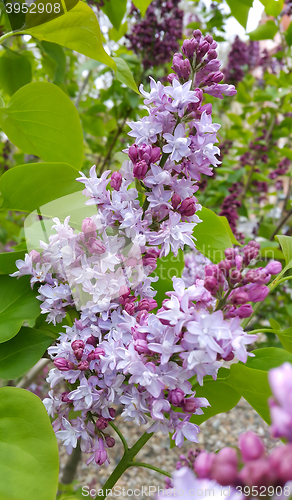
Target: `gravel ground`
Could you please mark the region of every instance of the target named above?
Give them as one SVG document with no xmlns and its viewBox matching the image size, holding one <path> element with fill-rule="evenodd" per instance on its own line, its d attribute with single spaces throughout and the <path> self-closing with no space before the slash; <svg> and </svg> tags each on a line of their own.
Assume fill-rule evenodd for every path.
<svg viewBox="0 0 292 500">
<path fill-rule="evenodd" d="M 246 401 L 242 399 L 235 408 L 228 412 L 214 416 L 200 426 L 201 430 L 199 437 L 199 447 L 208 451 L 215 451 L 224 446 L 236 446 L 239 434 L 248 430 L 256 431 L 263 439 L 268 449 L 274 448 L 280 441 L 270 438 L 268 427 L 258 414 L 254 411 Z M 136 457 L 138 461 L 146 462 L 170 472 L 174 470 L 180 454 L 187 454 L 188 450 L 196 448 L 194 444 L 185 442 L 182 448 L 169 449 L 169 439 L 160 433 L 153 436 Z M 126 471 L 117 484 L 126 490 L 133 489 L 141 490 L 144 485 L 144 493 L 131 496 L 131 492 L 117 498 L 141 500 L 147 498 L 155 498 L 156 495 L 146 496 L 149 486 L 164 488 L 164 477 L 150 469 L 132 467 Z M 107 469 L 103 468 L 98 472 L 93 466 L 86 466 L 87 455 L 83 455 L 77 469 L 76 480 L 79 487 L 87 486 L 91 489 L 100 489 L 121 458 L 124 449 L 120 441 L 117 437 L 115 447 L 110 450 L 109 454 L 111 463 Z M 125 437 L 129 446 L 133 445 L 145 430 L 143 426 L 139 427 L 133 422 L 124 422 L 119 416 L 115 421 Z M 67 458 L 66 452 L 62 444 L 60 448 L 61 464 L 61 473 Z"/>
</svg>

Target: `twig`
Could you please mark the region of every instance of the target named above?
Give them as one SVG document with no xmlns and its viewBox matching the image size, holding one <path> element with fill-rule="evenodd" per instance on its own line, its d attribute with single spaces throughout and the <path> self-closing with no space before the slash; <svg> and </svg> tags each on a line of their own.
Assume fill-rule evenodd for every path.
<svg viewBox="0 0 292 500">
<path fill-rule="evenodd" d="M 116 143 L 118 138 L 122 131 L 128 117 L 128 111 L 130 110 L 127 110 L 125 118 L 124 118 L 122 123 L 119 125 L 113 140 L 110 146 L 107 154 L 103 162 L 99 171 L 100 176 L 101 175 L 106 165 L 109 161 L 110 160 L 113 149 Z"/>
<path fill-rule="evenodd" d="M 87 75 L 85 79 L 84 80 L 79 92 L 78 96 L 77 96 L 75 104 L 76 108 L 80 107 L 79 106 L 82 95 L 88 83 L 90 77 L 92 73 L 92 70 L 90 70 Z"/>
<path fill-rule="evenodd" d="M 51 360 L 49 359 L 45 359 L 41 358 L 36 364 L 20 381 L 17 385 L 16 387 L 25 389 L 30 386 L 32 382 L 36 379 L 37 375 L 48 365 Z"/>
</svg>

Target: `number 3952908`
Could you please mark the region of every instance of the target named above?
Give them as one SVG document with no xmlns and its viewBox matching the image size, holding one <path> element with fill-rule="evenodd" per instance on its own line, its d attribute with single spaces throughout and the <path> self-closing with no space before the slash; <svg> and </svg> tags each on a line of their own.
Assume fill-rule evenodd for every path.
<svg viewBox="0 0 292 500">
<path fill-rule="evenodd" d="M 32 3 L 29 5 L 25 3 L 6 3 L 6 11 L 8 14 L 15 13 L 31 13 L 29 14 L 55 13 L 57 14 L 61 12 L 61 4 L 57 3 L 51 4 L 53 3 Z"/>
</svg>

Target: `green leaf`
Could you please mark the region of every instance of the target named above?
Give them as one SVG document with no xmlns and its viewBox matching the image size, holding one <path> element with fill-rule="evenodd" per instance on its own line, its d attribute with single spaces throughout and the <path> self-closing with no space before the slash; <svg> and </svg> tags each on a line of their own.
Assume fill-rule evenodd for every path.
<svg viewBox="0 0 292 500">
<path fill-rule="evenodd" d="M 77 172 L 72 166 L 65 163 L 35 163 L 17 166 L 7 171 L 0 179 L 0 190 L 4 199 L 2 207 L 15 210 L 27 212 L 31 212 L 51 201 L 72 193 L 82 190 L 82 185 L 76 181 Z"/>
<path fill-rule="evenodd" d="M 269 321 L 270 325 L 273 330 L 281 330 L 281 327 L 277 321 L 273 319 L 269 319 Z"/>
<path fill-rule="evenodd" d="M 107 15 L 115 29 L 119 30 L 122 20 L 126 12 L 127 2 L 127 0 L 106 0 L 103 7 L 102 8 L 103 12 Z"/>
<path fill-rule="evenodd" d="M 127 33 L 128 25 L 127 21 L 121 25 L 118 31 L 114 27 L 109 30 L 109 35 L 110 39 L 116 42 L 117 42 Z"/>
<path fill-rule="evenodd" d="M 0 125 L 12 143 L 26 153 L 36 155 L 46 161 L 62 161 L 67 162 L 79 169 L 83 160 L 83 134 L 78 112 L 68 96 L 54 84 L 45 82 L 34 82 L 23 87 L 13 95 L 8 105 L 4 108 L 0 108 Z"/>
<path fill-rule="evenodd" d="M 19 259 L 24 260 L 25 255 L 25 251 L 20 251 L 16 252 L 8 252 L 0 253 L 0 274 L 11 274 L 16 271 L 17 271 L 17 268 L 15 264 L 15 261 Z"/>
<path fill-rule="evenodd" d="M 30 35 L 40 40 L 44 40 L 62 45 L 85 55 L 90 58 L 101 62 L 115 70 L 115 64 L 111 57 L 105 51 L 102 44 L 102 37 L 98 21 L 96 15 L 86 3 L 79 1 L 75 7 L 65 14 L 53 20 L 26 30 L 21 32 Z"/>
<path fill-rule="evenodd" d="M 292 44 L 292 24 L 291 21 L 285 33 L 285 38 L 288 46 L 291 46 Z"/>
<path fill-rule="evenodd" d="M 168 254 L 168 256 L 157 259 L 157 267 L 155 271 L 151 276 L 157 276 L 159 277 L 158 281 L 152 283 L 152 286 L 157 292 L 156 296 L 154 297 L 157 302 L 160 308 L 162 301 L 166 298 L 165 293 L 173 290 L 173 283 L 172 278 L 175 276 L 180 278 L 184 267 L 184 255 L 181 249 L 178 252 L 178 254 L 176 258 L 173 253 Z"/>
<path fill-rule="evenodd" d="M 62 83 L 64 79 L 66 71 L 66 58 L 64 50 L 60 45 L 50 42 L 44 41 L 40 44 L 43 50 L 55 64 L 54 83 L 58 85 Z"/>
<path fill-rule="evenodd" d="M 8 341 L 0 344 L 0 377 L 3 379 L 9 380 L 17 378 L 21 376 L 37 363 L 44 353 L 54 340 L 43 333 L 35 329 L 26 327 L 22 327 L 15 337 Z"/>
<path fill-rule="evenodd" d="M 26 390 L 10 387 L 2 387 L 0 391 L 0 473 L 2 479 L 0 485 L 0 500 L 55 500 L 58 484 L 58 476 L 59 470 L 57 441 L 44 405 L 38 397 Z"/>
<path fill-rule="evenodd" d="M 237 0 L 226 0 L 226 2 L 229 6 L 231 11 L 231 13 L 244 29 L 246 29 L 246 28 L 250 6 L 245 3 L 240 2 Z"/>
<path fill-rule="evenodd" d="M 273 39 L 276 34 L 278 30 L 278 29 L 274 21 L 270 20 L 269 20 L 264 24 L 262 24 L 258 26 L 255 30 L 249 33 L 248 34 L 251 40 L 254 41 L 270 39 Z"/>
<path fill-rule="evenodd" d="M 236 239 L 232 231 L 228 221 L 226 217 L 224 216 L 219 216 L 220 219 L 223 223 L 229 235 L 230 239 L 232 243 L 233 244 L 241 246 L 241 245 Z"/>
<path fill-rule="evenodd" d="M 218 216 L 213 212 L 205 207 L 199 212 L 197 213 L 203 222 L 199 223 L 194 229 L 193 234 L 197 240 L 195 243 L 198 250 L 204 255 L 209 258 L 212 262 L 217 263 L 226 257 L 224 255 L 225 248 L 232 248 L 232 242 L 225 222 L 223 222 L 222 218 Z"/>
<path fill-rule="evenodd" d="M 265 12 L 270 16 L 277 17 L 281 12 L 283 8 L 284 2 L 284 0 L 267 0 L 265 3 Z"/>
<path fill-rule="evenodd" d="M 138 94 L 140 94 L 135 81 L 133 77 L 133 75 L 129 67 L 124 59 L 114 57 L 113 60 L 115 61 L 117 69 L 116 72 L 116 78 L 121 82 L 127 85 L 127 86 L 133 90 Z"/>
<path fill-rule="evenodd" d="M 203 409 L 204 413 L 203 415 L 193 415 L 190 421 L 198 425 L 199 425 L 213 416 L 222 413 L 229 411 L 237 405 L 241 397 L 239 393 L 224 379 L 228 377 L 231 371 L 222 367 L 218 373 L 217 381 L 214 381 L 211 376 L 208 380 L 205 376 L 203 386 L 195 385 L 196 397 L 205 397 L 209 402 L 211 406 Z"/>
<path fill-rule="evenodd" d="M 13 94 L 23 86 L 31 82 L 32 78 L 32 69 L 31 64 L 29 60 L 26 56 L 20 54 L 9 49 L 2 52 L 2 56 L 0 58 L 0 85 L 3 90 L 10 96 Z"/>
<path fill-rule="evenodd" d="M 36 297 L 36 292 L 31 290 L 29 278 L 25 276 L 17 280 L 17 279 L 3 274 L 0 278 L 0 343 L 8 341 L 18 333 L 25 320 L 34 320 L 40 315 L 40 301 Z"/>
<path fill-rule="evenodd" d="M 133 4 L 134 4 L 136 8 L 140 10 L 142 16 L 143 18 L 145 14 L 149 5 L 151 4 L 152 0 L 133 0 Z"/>
<path fill-rule="evenodd" d="M 292 267 L 292 237 L 284 235 L 278 235 L 274 237 L 279 241 L 277 242 L 279 242 L 283 252 L 285 259 L 287 267 L 288 266 Z"/>
<path fill-rule="evenodd" d="M 266 371 L 257 370 L 250 368 L 245 365 L 239 363 L 231 365 L 231 376 L 229 380 L 232 385 L 239 393 L 257 412 L 269 425 L 270 423 L 270 418 L 269 409 L 267 401 L 272 393 L 268 381 L 268 376 Z"/>
</svg>

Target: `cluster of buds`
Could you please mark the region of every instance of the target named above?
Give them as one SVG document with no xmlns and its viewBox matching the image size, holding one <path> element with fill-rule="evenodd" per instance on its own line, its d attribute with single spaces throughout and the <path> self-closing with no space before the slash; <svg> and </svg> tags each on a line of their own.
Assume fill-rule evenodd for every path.
<svg viewBox="0 0 292 500">
<path fill-rule="evenodd" d="M 238 211 L 242 204 L 239 198 L 242 192 L 242 182 L 238 182 L 233 184 L 228 190 L 230 193 L 230 195 L 226 196 L 222 203 L 221 207 L 220 216 L 225 216 L 228 221 L 233 233 L 239 242 L 245 239 L 244 235 L 237 231 L 237 223 L 239 218 Z"/>
<path fill-rule="evenodd" d="M 133 173 L 134 177 L 140 180 L 144 179 L 148 170 L 152 163 L 154 163 L 158 161 L 160 157 L 161 153 L 161 149 L 159 147 L 155 147 L 151 145 L 142 144 L 141 146 L 136 146 L 138 145 L 134 144 L 129 148 L 128 153 L 129 157 L 133 164 Z"/>
<path fill-rule="evenodd" d="M 204 92 L 218 98 L 223 98 L 223 94 L 229 96 L 233 96 L 236 92 L 233 85 L 220 84 L 224 77 L 224 74 L 219 69 L 221 65 L 216 49 L 218 45 L 211 35 L 203 36 L 200 30 L 193 31 L 193 38 L 184 41 L 182 47 L 182 53 L 174 53 L 172 69 L 176 72 L 174 74 L 170 74 L 168 78 L 171 83 L 175 77 L 182 83 L 188 81 L 195 74 L 194 83 L 194 88 L 203 89 Z M 194 111 L 199 107 L 197 102 Z"/>
<path fill-rule="evenodd" d="M 228 447 L 221 449 L 217 454 L 202 451 L 195 460 L 193 464 L 193 469 L 199 478 L 204 478 L 216 480 L 220 485 L 259 487 L 280 486 L 284 486 L 287 482 L 292 480 L 292 470 L 291 466 L 292 456 L 292 445 L 289 444 L 275 448 L 270 455 L 267 454 L 264 443 L 260 437 L 252 431 L 248 431 L 239 437 L 239 450 Z"/>
<path fill-rule="evenodd" d="M 277 261 L 270 261 L 265 268 L 261 267 L 255 268 L 247 268 L 257 259 L 260 247 L 259 242 L 251 241 L 244 247 L 239 249 L 229 248 L 225 250 L 225 260 L 220 261 L 217 265 L 211 264 L 205 266 L 205 274 L 204 287 L 217 299 L 222 302 L 222 308 L 225 318 L 234 318 L 232 317 L 246 318 L 250 317 L 253 311 L 249 302 L 260 302 L 264 300 L 269 293 L 269 289 L 266 285 L 270 280 L 272 275 L 276 275 L 281 271 L 282 267 L 281 263 Z"/>
</svg>

